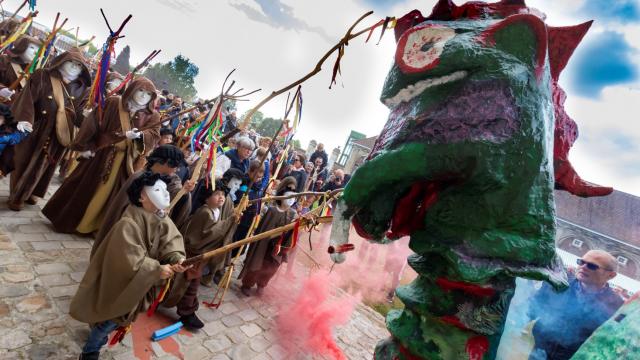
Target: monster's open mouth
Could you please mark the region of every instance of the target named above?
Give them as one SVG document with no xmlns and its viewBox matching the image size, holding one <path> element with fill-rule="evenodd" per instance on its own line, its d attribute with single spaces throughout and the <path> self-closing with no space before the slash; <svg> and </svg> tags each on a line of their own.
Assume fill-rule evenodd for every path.
<svg viewBox="0 0 640 360">
<path fill-rule="evenodd" d="M 384 100 L 385 103 L 388 107 L 393 109 L 403 102 L 408 102 L 428 89 L 437 86 L 463 79 L 468 75 L 468 72 L 464 70 L 460 70 L 443 76 L 430 78 L 421 80 L 415 83 L 409 85 L 397 92 L 397 94 L 389 98 Z"/>
</svg>

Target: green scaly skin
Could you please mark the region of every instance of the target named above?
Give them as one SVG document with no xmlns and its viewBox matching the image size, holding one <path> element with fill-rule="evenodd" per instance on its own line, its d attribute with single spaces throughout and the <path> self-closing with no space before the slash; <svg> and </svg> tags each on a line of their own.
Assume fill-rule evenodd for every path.
<svg viewBox="0 0 640 360">
<path fill-rule="evenodd" d="M 383 102 L 408 85 L 423 79 L 439 77 L 461 70 L 468 70 L 468 75 L 460 80 L 429 88 L 409 102 L 410 112 L 414 117 L 446 101 L 466 83 L 488 80 L 506 83 L 514 99 L 518 112 L 519 130 L 505 141 L 471 140 L 440 143 L 419 140 L 403 141 L 402 137 L 412 133 L 417 125 L 413 120 L 406 120 L 396 141 L 385 147 L 356 171 L 345 190 L 339 204 L 344 210 L 342 218 L 333 221 L 356 220 L 375 242 L 388 242 L 385 236 L 398 201 L 415 182 L 430 181 L 443 183 L 436 202 L 426 211 L 423 229 L 411 231 L 410 248 L 416 253 L 409 257 L 409 264 L 419 275 L 412 283 L 398 288 L 395 292 L 405 305 L 405 309 L 388 313 L 387 326 L 393 337 L 380 343 L 376 349 L 376 359 L 464 359 L 469 357 L 466 347 L 470 339 L 485 335 L 490 347 L 481 358 L 494 359 L 510 300 L 514 292 L 516 276 L 548 281 L 560 290 L 568 284 L 555 251 L 554 242 L 555 236 L 552 155 L 554 129 L 548 60 L 545 61 L 541 79 L 536 77 L 534 60 L 538 41 L 531 27 L 523 23 L 515 23 L 495 32 L 495 47 L 477 41 L 478 36 L 498 20 L 462 20 L 445 22 L 427 21 L 455 29 L 457 35 L 446 44 L 436 67 L 418 74 L 404 74 L 394 62 L 385 83 L 381 98 Z M 439 278 L 495 289 L 493 297 L 476 296 L 462 290 L 445 290 L 435 282 Z M 443 321 L 443 317 L 455 317 L 464 325 L 459 327 Z M 413 357 L 406 356 L 407 350 Z"/>
</svg>

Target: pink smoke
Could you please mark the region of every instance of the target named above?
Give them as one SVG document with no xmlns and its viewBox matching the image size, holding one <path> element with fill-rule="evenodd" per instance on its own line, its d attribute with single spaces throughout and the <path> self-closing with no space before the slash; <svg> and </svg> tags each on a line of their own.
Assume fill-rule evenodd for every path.
<svg viewBox="0 0 640 360">
<path fill-rule="evenodd" d="M 281 308 L 276 321 L 281 346 L 290 354 L 294 354 L 301 349 L 309 353 L 329 356 L 337 360 L 347 359 L 336 343 L 333 336 L 333 329 L 348 322 L 357 300 L 351 297 L 345 297 L 337 299 L 331 299 L 331 281 L 325 272 L 315 274 L 304 280 L 302 287 L 291 306 Z"/>
</svg>

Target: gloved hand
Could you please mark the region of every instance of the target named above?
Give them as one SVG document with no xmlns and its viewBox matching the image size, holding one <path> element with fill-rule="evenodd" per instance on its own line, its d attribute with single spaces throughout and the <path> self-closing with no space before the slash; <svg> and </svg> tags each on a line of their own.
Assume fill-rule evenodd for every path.
<svg viewBox="0 0 640 360">
<path fill-rule="evenodd" d="M 88 159 L 95 156 L 95 154 L 93 151 L 89 150 L 85 151 L 83 151 L 78 153 L 78 156 L 79 158 Z"/>
<path fill-rule="evenodd" d="M 19 121 L 16 126 L 19 131 L 24 132 L 31 132 L 33 131 L 33 127 L 32 124 L 26 121 Z"/>
<path fill-rule="evenodd" d="M 90 108 L 85 108 L 82 113 L 84 117 L 85 117 L 89 116 L 92 112 L 92 109 Z"/>
<path fill-rule="evenodd" d="M 133 128 L 133 129 L 126 132 L 125 134 L 126 138 L 130 140 L 140 138 L 142 134 L 137 128 Z"/>
<path fill-rule="evenodd" d="M 162 126 L 166 127 L 167 126 L 170 124 L 170 121 L 168 120 L 164 122 L 162 122 Z"/>
<path fill-rule="evenodd" d="M 3 88 L 1 89 L 0 90 L 0 97 L 7 99 L 10 99 L 15 92 L 16 91 L 11 90 L 8 88 Z"/>
</svg>

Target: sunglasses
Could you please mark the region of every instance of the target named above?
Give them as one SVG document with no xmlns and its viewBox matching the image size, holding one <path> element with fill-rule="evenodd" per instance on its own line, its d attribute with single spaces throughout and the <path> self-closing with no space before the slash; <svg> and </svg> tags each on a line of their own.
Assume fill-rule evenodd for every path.
<svg viewBox="0 0 640 360">
<path fill-rule="evenodd" d="M 596 271 L 601 268 L 599 265 L 590 262 L 584 261 L 585 260 L 579 258 L 579 259 L 576 260 L 577 265 L 581 266 L 584 265 L 590 270 L 595 271 Z M 607 271 L 611 271 L 610 269 L 602 268 Z"/>
</svg>

